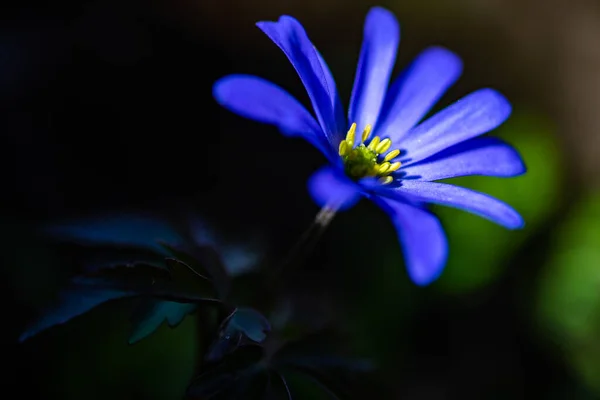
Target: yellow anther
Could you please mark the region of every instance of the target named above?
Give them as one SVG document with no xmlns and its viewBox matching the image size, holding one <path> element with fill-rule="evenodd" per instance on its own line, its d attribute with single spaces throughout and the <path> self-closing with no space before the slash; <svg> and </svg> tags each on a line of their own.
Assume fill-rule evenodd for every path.
<svg viewBox="0 0 600 400">
<path fill-rule="evenodd" d="M 384 161 L 389 161 L 396 157 L 400 154 L 400 151 L 397 149 L 391 151 L 385 156 Z"/>
<path fill-rule="evenodd" d="M 389 170 L 390 164 L 389 162 L 384 162 L 378 166 L 378 173 L 380 174 L 384 174 Z"/>
<path fill-rule="evenodd" d="M 377 136 L 373 137 L 373 138 L 368 146 L 368 149 L 375 151 L 376 146 L 380 143 L 380 138 Z"/>
<path fill-rule="evenodd" d="M 391 162 L 400 155 L 400 150 L 389 150 L 393 142 L 388 138 L 382 140 L 379 136 L 370 137 L 373 129 L 372 124 L 366 124 L 362 132 L 358 138 L 356 137 L 357 123 L 352 123 L 345 137 L 339 144 L 338 152 L 344 164 L 344 170 L 349 177 L 354 180 L 358 180 L 367 177 L 373 177 L 378 179 L 381 184 L 389 184 L 395 180 L 390 175 L 401 167 L 400 162 Z M 369 139 L 368 146 L 365 142 Z"/>
<path fill-rule="evenodd" d="M 379 179 L 379 182 L 384 185 L 387 184 L 391 183 L 393 180 L 394 179 L 390 176 L 386 176 Z"/>
<path fill-rule="evenodd" d="M 353 123 L 350 128 L 346 136 L 346 140 L 348 143 L 350 147 L 352 147 L 354 143 L 355 138 L 356 126 L 357 126 L 356 123 Z"/>
<path fill-rule="evenodd" d="M 401 165 L 401 162 L 395 162 L 391 164 L 387 171 L 387 173 L 390 173 L 395 171 L 399 169 Z"/>
<path fill-rule="evenodd" d="M 362 135 L 362 139 L 361 143 L 365 142 L 369 137 L 372 129 L 372 125 L 368 124 L 367 124 L 364 129 Z"/>
<path fill-rule="evenodd" d="M 348 143 L 346 140 L 342 140 L 340 143 L 339 148 L 339 155 L 342 156 L 346 155 L 348 153 L 348 149 L 349 149 Z"/>
<path fill-rule="evenodd" d="M 375 147 L 375 152 L 381 154 L 387 151 L 390 147 L 392 143 L 390 139 L 388 138 L 387 138 L 383 140 Z"/>
</svg>

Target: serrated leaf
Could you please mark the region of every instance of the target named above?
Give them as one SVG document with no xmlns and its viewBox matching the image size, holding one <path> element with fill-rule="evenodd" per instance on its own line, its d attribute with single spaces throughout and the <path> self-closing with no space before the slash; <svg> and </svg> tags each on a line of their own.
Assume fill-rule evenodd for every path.
<svg viewBox="0 0 600 400">
<path fill-rule="evenodd" d="M 56 325 L 62 324 L 76 317 L 89 311 L 99 305 L 108 301 L 130 296 L 133 293 L 122 290 L 110 290 L 106 289 L 92 290 L 86 287 L 73 287 L 62 292 L 54 307 L 49 309 L 38 319 L 26 329 L 24 333 L 20 336 L 19 341 L 22 342 L 44 330 Z"/>
<path fill-rule="evenodd" d="M 188 266 L 198 274 L 206 277 L 212 281 L 221 299 L 223 299 L 228 295 L 230 287 L 230 280 L 219 254 L 211 246 L 200 246 L 187 248 L 183 246 L 178 246 L 159 241 L 160 246 L 164 248 L 173 258 L 182 262 Z"/>
<path fill-rule="evenodd" d="M 21 341 L 54 325 L 63 323 L 105 302 L 113 299 L 143 295 L 186 304 L 196 304 L 202 302 L 219 302 L 215 297 L 206 292 L 210 283 L 194 276 L 196 282 L 192 284 L 189 280 L 176 279 L 182 272 L 178 270 L 159 268 L 142 264 L 133 266 L 122 266 L 104 269 L 73 278 L 70 285 L 60 295 L 57 303 L 46 311 L 21 337 Z"/>
<path fill-rule="evenodd" d="M 208 349 L 204 359 L 213 361 L 218 360 L 228 353 L 234 350 L 239 346 L 250 342 L 257 343 L 261 343 L 265 339 L 268 332 L 270 332 L 270 326 L 268 320 L 255 310 L 247 308 L 236 308 L 228 317 L 224 319 L 219 328 L 217 337 Z"/>
<path fill-rule="evenodd" d="M 264 341 L 271 329 L 269 321 L 261 314 L 257 311 L 249 308 L 237 308 L 228 323 L 227 330 L 239 330 L 250 339 L 258 343 Z"/>
<path fill-rule="evenodd" d="M 145 338 L 156 331 L 161 324 L 166 320 L 170 327 L 174 327 L 181 323 L 186 315 L 190 314 L 197 309 L 197 304 L 184 304 L 175 302 L 163 301 L 155 299 L 143 299 L 141 304 L 137 306 L 132 316 L 132 331 L 129 338 L 129 343 L 133 344 Z"/>
</svg>

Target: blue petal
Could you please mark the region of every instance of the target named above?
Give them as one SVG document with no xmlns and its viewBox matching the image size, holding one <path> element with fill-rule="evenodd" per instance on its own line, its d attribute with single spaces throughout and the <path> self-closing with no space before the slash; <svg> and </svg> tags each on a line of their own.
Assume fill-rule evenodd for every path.
<svg viewBox="0 0 600 400">
<path fill-rule="evenodd" d="M 332 97 L 332 104 L 335 121 L 335 132 L 343 133 L 346 127 L 345 113 L 341 99 L 337 87 L 334 77 L 330 70 L 328 65 L 323 57 L 319 51 L 315 47 L 315 50 L 319 59 L 330 93 Z M 341 136 L 337 138 L 341 140 Z"/>
<path fill-rule="evenodd" d="M 479 175 L 503 177 L 512 177 L 526 173 L 526 168 L 519 154 L 513 147 L 499 139 L 490 137 L 483 137 L 470 140 L 454 146 L 420 162 L 400 170 L 406 173 L 407 178 L 414 177 L 419 180 L 430 181 L 455 177 L 473 175 Z"/>
<path fill-rule="evenodd" d="M 333 106 L 336 102 L 335 88 L 330 87 L 331 79 L 324 70 L 319 56 L 301 24 L 292 17 L 284 15 L 280 17 L 278 22 L 264 21 L 256 23 L 258 27 L 281 49 L 295 68 L 307 91 L 318 119 L 331 144 L 336 145 L 342 138 L 336 122 Z"/>
<path fill-rule="evenodd" d="M 348 178 L 340 171 L 329 166 L 326 166 L 317 171 L 309 178 L 308 187 L 310 193 L 314 201 L 321 207 L 327 206 L 339 210 L 344 210 L 349 208 L 357 203 L 361 195 L 359 186 Z"/>
<path fill-rule="evenodd" d="M 374 7 L 369 12 L 366 18 L 364 29 L 364 37 L 353 89 L 350 101 L 349 116 L 350 122 L 356 122 L 359 133 L 368 124 L 375 125 L 384 99 L 391 73 L 393 69 L 400 37 L 400 30 L 398 22 L 392 13 L 380 7 Z"/>
<path fill-rule="evenodd" d="M 385 196 L 389 196 L 397 198 L 408 197 L 415 200 L 439 204 L 457 208 L 470 212 L 492 221 L 509 229 L 516 229 L 524 227 L 524 222 L 522 218 L 515 210 L 505 203 L 485 194 L 468 189 L 452 185 L 442 183 L 428 182 L 409 180 L 403 180 L 401 187 L 391 188 L 382 188 L 378 193 Z"/>
<path fill-rule="evenodd" d="M 429 111 L 452 84 L 459 78 L 462 71 L 462 62 L 460 58 L 449 50 L 439 47 L 432 47 L 423 51 L 402 73 L 391 86 L 388 92 L 374 133 L 382 137 L 388 137 L 395 143 L 402 144 L 401 140 L 407 132 L 415 126 Z"/>
<path fill-rule="evenodd" d="M 400 202 L 376 196 L 373 200 L 389 215 L 396 230 L 403 250 L 408 273 L 412 281 L 418 285 L 428 285 L 439 277 L 445 265 L 448 252 L 447 240 L 440 222 L 434 215 L 423 209 Z"/>
<path fill-rule="evenodd" d="M 275 84 L 258 77 L 247 75 L 231 75 L 220 79 L 213 85 L 213 94 L 217 102 L 231 111 L 248 118 L 277 126 L 286 135 L 303 137 L 316 147 L 329 158 L 333 156 L 332 149 L 318 124 L 307 110 L 290 94 Z"/>
<path fill-rule="evenodd" d="M 499 93 L 491 89 L 481 89 L 461 99 L 425 121 L 407 133 L 400 146 L 407 152 L 405 159 L 401 160 L 405 165 L 422 160 L 449 147 L 487 132 L 497 127 L 507 119 L 511 112 L 511 107 L 507 100 Z"/>
</svg>

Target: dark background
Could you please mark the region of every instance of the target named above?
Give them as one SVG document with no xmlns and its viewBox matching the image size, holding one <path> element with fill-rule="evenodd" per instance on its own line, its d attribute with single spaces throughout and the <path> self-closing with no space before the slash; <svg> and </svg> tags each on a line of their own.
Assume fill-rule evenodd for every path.
<svg viewBox="0 0 600 400">
<path fill-rule="evenodd" d="M 220 108 L 211 97 L 212 82 L 232 72 L 255 74 L 277 82 L 307 104 L 307 97 L 292 67 L 280 51 L 253 24 L 259 20 L 274 20 L 283 13 L 299 18 L 334 72 L 343 99 L 349 99 L 366 11 L 375 4 L 365 0 L 162 1 L 11 2 L 2 6 L 0 32 L 0 178 L 3 183 L 1 222 L 5 390 L 34 397 L 69 399 L 179 399 L 192 374 L 198 344 L 193 316 L 176 329 L 162 326 L 156 334 L 134 346 L 127 346 L 129 302 L 113 302 L 18 345 L 18 336 L 37 311 L 77 269 L 74 258 L 34 235 L 35 227 L 65 218 L 141 212 L 172 216 L 184 209 L 194 209 L 227 241 L 262 237 L 261 257 L 271 260 L 281 259 L 318 211 L 306 192 L 306 178 L 325 161 L 319 153 L 301 140 L 283 138 L 274 128 L 240 118 Z M 440 107 L 484 85 L 501 90 L 513 103 L 513 117 L 493 134 L 506 138 L 522 153 L 530 172 L 525 176 L 509 180 L 481 177 L 457 179 L 457 183 L 493 194 L 513 205 L 525 217 L 527 228 L 513 233 L 464 212 L 437 208 L 452 244 L 449 265 L 440 280 L 427 288 L 416 288 L 407 278 L 393 228 L 380 210 L 366 201 L 336 217 L 300 278 L 308 309 L 329 310 L 348 331 L 355 349 L 379 361 L 387 399 L 600 399 L 600 196 L 598 192 L 600 124 L 600 5 L 590 1 L 407 0 L 377 3 L 394 11 L 403 25 L 397 72 L 427 45 L 445 45 L 460 54 L 466 64 L 463 78 L 441 99 Z"/>
</svg>

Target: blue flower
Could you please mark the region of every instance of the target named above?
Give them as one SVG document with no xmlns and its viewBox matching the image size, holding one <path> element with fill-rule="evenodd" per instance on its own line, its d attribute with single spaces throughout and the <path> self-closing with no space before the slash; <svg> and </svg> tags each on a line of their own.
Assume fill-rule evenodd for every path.
<svg viewBox="0 0 600 400">
<path fill-rule="evenodd" d="M 309 95 L 317 120 L 292 96 L 277 85 L 255 76 L 243 75 L 229 75 L 216 82 L 213 89 L 214 97 L 220 104 L 239 115 L 276 126 L 287 136 L 299 136 L 309 141 L 326 156 L 331 164 L 316 172 L 309 180 L 308 186 L 313 199 L 320 205 L 342 210 L 354 205 L 362 195 L 372 200 L 390 216 L 402 245 L 410 278 L 418 285 L 427 285 L 440 275 L 447 258 L 447 241 L 439 220 L 425 208 L 427 202 L 465 209 L 512 230 L 525 225 L 520 215 L 508 205 L 487 195 L 464 188 L 433 181 L 467 175 L 511 177 L 523 174 L 526 169 L 518 153 L 509 145 L 496 138 L 479 136 L 497 127 L 507 119 L 511 112 L 511 106 L 501 94 L 491 89 L 480 89 L 466 96 L 424 121 L 420 122 L 442 95 L 458 78 L 462 71 L 462 63 L 459 57 L 444 48 L 432 47 L 422 52 L 388 89 L 388 83 L 395 61 L 399 38 L 399 25 L 392 13 L 376 6 L 368 13 L 364 28 L 364 37 L 349 107 L 347 123 L 333 77 L 325 61 L 309 39 L 302 25 L 291 16 L 283 16 L 276 22 L 260 22 L 256 25 L 281 49 L 295 68 Z"/>
</svg>

